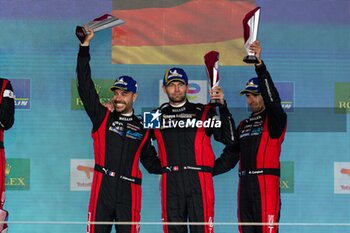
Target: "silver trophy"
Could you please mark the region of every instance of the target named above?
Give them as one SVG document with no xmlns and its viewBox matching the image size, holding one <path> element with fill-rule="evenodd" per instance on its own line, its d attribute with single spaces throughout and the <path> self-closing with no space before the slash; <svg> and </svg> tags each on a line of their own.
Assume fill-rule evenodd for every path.
<svg viewBox="0 0 350 233">
<path fill-rule="evenodd" d="M 120 19 L 108 14 L 104 14 L 104 15 L 94 19 L 87 24 L 85 28 L 85 26 L 77 26 L 76 29 L 76 35 L 82 44 L 83 43 L 84 43 L 86 36 L 90 33 L 87 29 L 87 27 L 91 29 L 95 32 L 105 29 L 120 25 L 125 23 L 124 21 Z"/>
<path fill-rule="evenodd" d="M 208 80 L 210 89 L 212 89 L 217 86 L 219 85 L 219 75 L 218 71 L 219 63 L 219 52 L 215 51 L 211 51 L 204 55 L 204 60 L 206 67 Z M 219 100 L 210 100 L 210 104 L 215 105 L 219 105 Z"/>
<path fill-rule="evenodd" d="M 244 38 L 245 44 L 244 44 L 247 54 L 248 55 L 244 57 L 243 61 L 247 63 L 259 63 L 259 62 L 254 53 L 255 52 L 251 52 L 249 48 L 252 43 L 257 40 L 257 35 L 259 22 L 260 12 L 260 7 L 257 7 L 251 11 L 246 14 L 243 20 Z"/>
</svg>

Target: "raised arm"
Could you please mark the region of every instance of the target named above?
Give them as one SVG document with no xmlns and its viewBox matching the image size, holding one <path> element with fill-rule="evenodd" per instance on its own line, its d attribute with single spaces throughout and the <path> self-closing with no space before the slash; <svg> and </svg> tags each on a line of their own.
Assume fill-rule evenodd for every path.
<svg viewBox="0 0 350 233">
<path fill-rule="evenodd" d="M 260 57 L 262 49 L 259 41 L 254 41 L 251 46 L 251 50 L 255 52 L 256 57 L 258 58 L 259 62 L 255 67 L 256 72 L 258 76 L 260 89 L 261 89 L 261 94 L 264 101 L 268 117 L 268 123 L 269 133 L 272 138 L 278 138 L 283 132 L 286 126 L 287 116 L 283 109 L 281 105 L 281 100 L 278 91 L 275 86 L 273 81 L 264 63 Z"/>
<path fill-rule="evenodd" d="M 80 44 L 80 47 L 77 60 L 77 65 L 76 69 L 77 73 L 77 86 L 79 95 L 84 105 L 84 107 L 93 124 L 93 130 L 96 131 L 102 122 L 107 110 L 108 109 L 101 104 L 93 82 L 91 78 L 91 70 L 89 62 L 90 58 L 89 48 L 90 42 L 94 35 L 93 31 L 89 29 L 90 33 L 83 44 Z"/>
<path fill-rule="evenodd" d="M 234 142 L 235 138 L 236 131 L 234 119 L 233 118 L 227 107 L 226 101 L 224 99 L 224 93 L 221 87 L 217 86 L 211 90 L 210 93 L 210 98 L 213 100 L 218 100 L 220 104 L 218 108 L 219 110 L 219 116 L 221 123 L 221 127 L 219 128 L 214 128 L 209 131 L 206 132 L 209 133 L 213 133 L 214 135 L 214 139 L 217 141 L 221 142 L 226 145 L 232 144 Z M 213 107 L 209 113 L 207 117 L 212 118 L 216 117 L 216 111 Z"/>
</svg>

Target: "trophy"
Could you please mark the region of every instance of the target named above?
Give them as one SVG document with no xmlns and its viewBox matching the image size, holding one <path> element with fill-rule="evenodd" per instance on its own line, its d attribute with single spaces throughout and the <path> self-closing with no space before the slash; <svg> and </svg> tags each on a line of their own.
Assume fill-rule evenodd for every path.
<svg viewBox="0 0 350 233">
<path fill-rule="evenodd" d="M 218 71 L 219 63 L 219 52 L 215 51 L 211 51 L 204 55 L 204 61 L 206 66 L 209 88 L 212 89 L 217 86 L 218 86 L 219 82 L 219 75 Z M 210 100 L 210 102 L 209 103 L 213 105 L 218 105 L 220 104 L 219 100 Z"/>
<path fill-rule="evenodd" d="M 260 11 L 260 7 L 257 7 L 251 11 L 246 14 L 243 20 L 244 38 L 245 44 L 244 44 L 247 54 L 248 55 L 244 57 L 243 61 L 247 63 L 259 63 L 259 62 L 254 53 L 250 51 L 249 47 L 257 38 L 258 27 L 259 21 Z"/>
<path fill-rule="evenodd" d="M 124 21 L 120 19 L 108 14 L 104 14 L 104 15 L 94 19 L 87 24 L 87 26 L 95 32 L 112 27 L 120 25 L 125 23 Z M 89 32 L 86 27 L 81 26 L 77 26 L 76 29 L 76 35 L 82 44 L 83 43 L 84 43 L 86 37 L 89 33 Z"/>
</svg>

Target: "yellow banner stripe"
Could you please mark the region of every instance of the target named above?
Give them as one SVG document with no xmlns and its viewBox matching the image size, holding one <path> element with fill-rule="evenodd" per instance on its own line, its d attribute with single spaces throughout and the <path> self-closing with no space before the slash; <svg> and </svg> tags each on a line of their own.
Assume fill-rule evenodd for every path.
<svg viewBox="0 0 350 233">
<path fill-rule="evenodd" d="M 248 65 L 241 60 L 246 54 L 243 44 L 244 46 L 243 38 L 241 38 L 222 42 L 199 44 L 163 46 L 112 46 L 112 64 L 152 64 L 191 65 L 204 65 L 204 55 L 211 50 L 217 50 L 220 54 L 219 63 L 220 65 L 241 66 Z"/>
</svg>

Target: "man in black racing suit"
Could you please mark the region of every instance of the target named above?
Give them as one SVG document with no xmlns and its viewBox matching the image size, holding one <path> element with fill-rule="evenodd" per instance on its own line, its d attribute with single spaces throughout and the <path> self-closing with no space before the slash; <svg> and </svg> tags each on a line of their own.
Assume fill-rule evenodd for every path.
<svg viewBox="0 0 350 233">
<path fill-rule="evenodd" d="M 78 91 L 87 113 L 93 125 L 92 135 L 94 143 L 94 155 L 95 163 L 93 180 L 90 199 L 88 218 L 89 222 L 105 221 L 140 222 L 141 196 L 141 181 L 142 175 L 139 168 L 139 159 L 149 173 L 161 174 L 161 169 L 160 162 L 148 136 L 149 131 L 145 131 L 140 119 L 134 115 L 132 106 L 137 96 L 137 84 L 135 80 L 128 76 L 122 76 L 117 79 L 111 89 L 114 93 L 113 99 L 114 111 L 111 111 L 100 103 L 99 98 L 91 78 L 89 46 L 90 42 L 94 35 L 93 31 L 89 29 L 90 34 L 80 46 L 77 64 L 77 77 Z M 111 232 L 112 225 L 89 224 L 87 227 L 87 233 L 104 233 Z M 133 224 L 131 225 L 115 225 L 117 233 L 135 233 L 139 232 L 139 224 Z"/>
<path fill-rule="evenodd" d="M 0 221 L 6 222 L 8 218 L 8 212 L 3 209 L 6 197 L 5 192 L 5 185 L 6 175 L 5 177 L 6 162 L 4 146 L 4 131 L 9 129 L 13 126 L 14 122 L 15 106 L 15 98 L 12 86 L 9 80 L 4 78 L 0 78 L 0 201 Z M 0 232 L 7 232 L 8 227 L 8 223 L 0 223 Z"/>
<path fill-rule="evenodd" d="M 212 149 L 211 142 L 211 136 L 214 135 L 215 140 L 222 142 L 226 145 L 233 143 L 234 128 L 234 123 L 226 105 L 223 92 L 219 86 L 215 87 L 211 92 L 211 99 L 220 101 L 219 110 L 221 117 L 217 116 L 215 106 L 211 105 L 195 104 L 188 101 L 186 95 L 188 88 L 188 77 L 183 69 L 174 67 L 166 71 L 163 82 L 163 89 L 169 98 L 169 102 L 162 105 L 154 114 L 158 114 L 160 118 L 160 127 L 153 130 L 153 136 L 157 141 L 159 157 L 160 157 L 163 169 L 161 184 L 162 212 L 162 220 L 165 222 L 201 222 L 212 223 L 214 220 L 214 190 L 212 176 L 211 172 L 214 165 L 215 156 Z M 191 233 L 214 233 L 213 224 L 207 224 L 205 225 L 191 225 L 190 228 Z M 169 225 L 165 224 L 163 227 L 163 233 L 184 233 L 188 231 L 186 225 Z"/>
<path fill-rule="evenodd" d="M 278 232 L 278 224 L 280 213 L 280 163 L 281 145 L 284 139 L 287 125 L 287 116 L 281 105 L 281 100 L 278 92 L 264 63 L 260 58 L 261 48 L 259 41 L 254 41 L 250 48 L 255 53 L 259 63 L 255 65 L 258 77 L 250 79 L 247 83 L 245 89 L 241 91 L 241 95 L 245 94 L 247 102 L 252 113 L 250 117 L 242 121 L 238 127 L 237 132 L 237 136 L 234 144 L 226 147 L 223 154 L 216 160 L 213 175 L 217 175 L 230 170 L 239 162 L 239 174 L 238 205 L 238 221 L 246 223 L 265 223 L 262 225 L 239 225 L 239 233 L 274 233 Z"/>
</svg>

